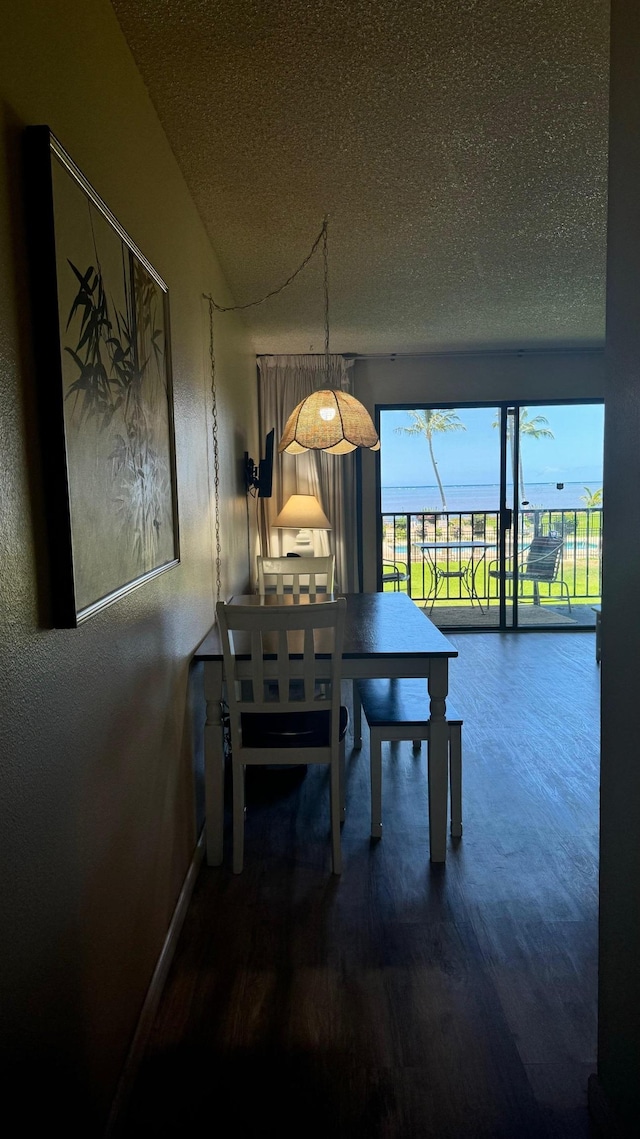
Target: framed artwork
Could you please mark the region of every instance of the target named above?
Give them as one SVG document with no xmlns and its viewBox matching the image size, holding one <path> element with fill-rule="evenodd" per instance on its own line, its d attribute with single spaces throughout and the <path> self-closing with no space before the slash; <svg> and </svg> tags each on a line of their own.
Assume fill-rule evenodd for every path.
<svg viewBox="0 0 640 1139">
<path fill-rule="evenodd" d="M 37 374 L 44 476 L 50 539 L 52 624 L 72 628 L 179 562 L 178 522 L 168 288 L 47 127 L 28 127 L 25 133 L 26 181 L 33 309 L 32 323 Z"/>
</svg>

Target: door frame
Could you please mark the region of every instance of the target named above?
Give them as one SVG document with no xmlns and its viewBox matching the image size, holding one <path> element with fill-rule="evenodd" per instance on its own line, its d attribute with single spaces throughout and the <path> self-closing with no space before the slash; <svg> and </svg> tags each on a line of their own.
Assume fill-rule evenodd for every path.
<svg viewBox="0 0 640 1139">
<path fill-rule="evenodd" d="M 502 568 L 498 581 L 498 621 L 492 626 L 467 626 L 455 631 L 476 632 L 525 632 L 556 631 L 552 626 L 519 626 L 518 621 L 518 595 L 517 564 L 514 559 L 514 575 L 511 597 L 507 599 L 505 569 L 508 529 L 513 529 L 513 551 L 517 551 L 519 544 L 520 512 L 518 499 L 519 477 L 520 432 L 514 429 L 513 444 L 513 459 L 514 471 L 511 506 L 507 503 L 508 481 L 507 414 L 510 408 L 515 412 L 518 427 L 520 408 L 593 405 L 605 406 L 604 398 L 585 397 L 581 398 L 491 400 L 469 401 L 436 401 L 377 403 L 374 409 L 374 421 L 379 436 L 383 411 L 442 410 L 456 410 L 490 408 L 500 411 L 499 457 L 498 560 Z M 377 588 L 381 589 L 382 566 L 381 453 L 375 452 L 376 538 L 376 572 Z M 358 516 L 360 523 L 362 515 L 362 480 L 358 476 L 357 483 Z M 359 576 L 362 583 L 362 530 L 359 524 Z M 591 627 L 577 625 L 576 631 Z M 511 622 L 506 621 L 510 610 L 512 618 Z M 563 631 L 567 631 L 566 626 L 559 626 Z"/>
</svg>

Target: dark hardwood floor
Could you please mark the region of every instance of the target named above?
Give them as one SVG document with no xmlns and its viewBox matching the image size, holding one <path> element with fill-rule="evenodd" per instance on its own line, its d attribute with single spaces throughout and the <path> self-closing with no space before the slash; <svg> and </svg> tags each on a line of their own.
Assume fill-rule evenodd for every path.
<svg viewBox="0 0 640 1139">
<path fill-rule="evenodd" d="M 203 1135 L 239 1139 L 459 1139 L 585 1139 L 589 1134 L 586 1080 L 595 1069 L 599 723 L 599 675 L 592 633 L 450 634 L 460 656 L 451 665 L 451 696 L 463 717 L 463 838 L 449 841 L 446 867 L 429 865 L 424 753 L 415 757 L 410 743 L 383 746 L 383 838 L 377 845 L 369 840 L 368 745 L 348 756 L 347 819 L 343 829 L 344 870 L 340 879 L 331 876 L 326 770 L 250 771 L 244 874 L 231 875 L 228 834 L 223 868 L 202 868 L 142 1068 L 119 1136 L 144 1137 Z"/>
</svg>

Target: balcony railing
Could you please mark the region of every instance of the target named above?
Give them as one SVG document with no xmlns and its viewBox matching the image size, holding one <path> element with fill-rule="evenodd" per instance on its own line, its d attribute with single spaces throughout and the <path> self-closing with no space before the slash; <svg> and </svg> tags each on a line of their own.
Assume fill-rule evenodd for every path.
<svg viewBox="0 0 640 1139">
<path fill-rule="evenodd" d="M 382 550 L 383 574 L 395 566 L 406 567 L 408 581 L 387 585 L 383 588 L 404 588 L 416 600 L 426 600 L 430 595 L 433 579 L 429 558 L 425 556 L 418 544 L 428 542 L 452 543 L 478 541 L 487 543 L 486 553 L 476 559 L 474 578 L 475 591 L 480 601 L 497 601 L 497 581 L 488 574 L 489 566 L 498 560 L 499 515 L 497 511 L 444 511 L 423 513 L 386 513 L 382 515 Z M 602 577 L 602 507 L 557 510 L 535 509 L 520 512 L 518 519 L 518 553 L 522 554 L 534 536 L 547 534 L 563 539 L 559 575 L 567 585 L 572 602 L 592 604 L 600 601 Z M 468 594 L 455 571 L 461 568 L 470 553 L 454 549 L 440 549 L 437 562 L 445 572 L 436 603 L 469 602 Z M 515 530 L 506 531 L 506 554 L 509 567 L 514 553 Z M 521 583 L 526 597 L 532 586 L 527 583 Z"/>
</svg>

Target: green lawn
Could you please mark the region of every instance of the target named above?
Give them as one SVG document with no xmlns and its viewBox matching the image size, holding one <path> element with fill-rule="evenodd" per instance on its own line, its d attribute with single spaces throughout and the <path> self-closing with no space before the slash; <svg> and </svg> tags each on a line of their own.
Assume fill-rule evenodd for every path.
<svg viewBox="0 0 640 1139">
<path fill-rule="evenodd" d="M 589 565 L 589 590 L 587 594 L 587 581 L 586 564 L 577 563 L 575 569 L 572 565 L 570 571 L 565 570 L 564 579 L 567 583 L 571 600 L 583 604 L 594 604 L 601 601 L 600 593 L 594 591 L 598 580 L 597 563 L 595 559 Z M 411 596 L 418 600 L 423 599 L 429 591 L 431 580 L 428 568 L 420 563 L 413 562 L 411 568 Z M 495 580 L 488 578 L 486 566 L 479 566 L 475 582 L 478 595 L 481 600 L 487 598 L 487 580 L 491 589 L 490 603 L 498 603 Z M 449 582 L 450 595 L 448 599 L 444 589 L 439 593 L 438 601 L 446 600 L 448 604 L 469 604 L 469 599 L 464 589 L 460 593 L 460 583 L 456 578 Z M 551 598 L 566 602 L 566 596 L 557 584 L 551 586 Z M 523 597 L 528 598 L 533 596 L 533 584 L 526 581 L 523 585 Z M 548 600 L 548 591 L 545 584 L 539 589 L 542 601 Z M 460 569 L 460 563 L 450 559 L 449 570 Z M 393 591 L 393 584 L 389 583 L 384 586 L 385 591 Z M 384 569 L 392 568 L 389 564 L 385 563 Z M 403 583 L 401 587 L 404 591 L 407 586 Z"/>
</svg>

